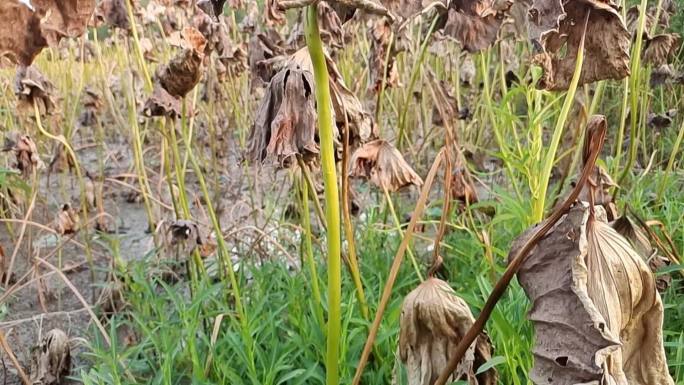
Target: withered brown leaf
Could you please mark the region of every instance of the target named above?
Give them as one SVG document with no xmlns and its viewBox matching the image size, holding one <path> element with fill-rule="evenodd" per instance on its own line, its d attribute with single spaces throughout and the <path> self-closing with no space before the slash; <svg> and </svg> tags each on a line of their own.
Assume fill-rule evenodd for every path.
<svg viewBox="0 0 684 385">
<path fill-rule="evenodd" d="M 38 69 L 33 66 L 26 67 L 22 66 L 17 67 L 15 79 L 14 91 L 21 106 L 33 112 L 34 101 L 38 104 L 39 110 L 43 113 L 49 115 L 53 113 L 56 107 L 54 95 L 55 91 L 55 87 Z"/>
<path fill-rule="evenodd" d="M 386 18 L 379 18 L 370 22 L 371 26 L 369 32 L 371 43 L 369 54 L 369 73 L 370 87 L 375 93 L 379 92 L 384 78 L 385 82 L 385 87 L 390 88 L 395 87 L 399 85 L 399 75 L 395 63 L 396 56 L 398 52 L 396 44 L 392 40 L 393 33 L 390 21 Z"/>
<path fill-rule="evenodd" d="M 12 131 L 6 134 L 2 151 L 10 151 L 14 152 L 16 161 L 14 165 L 21 173 L 24 178 L 28 178 L 34 171 L 43 167 L 43 163 L 39 156 L 36 145 L 30 136 L 19 133 L 20 132 Z"/>
<path fill-rule="evenodd" d="M 681 44 L 682 40 L 680 35 L 675 33 L 668 33 L 654 36 L 651 38 L 646 38 L 645 45 L 643 51 L 643 59 L 645 63 L 655 66 L 666 64 L 673 58 L 674 58 L 678 49 Z"/>
<path fill-rule="evenodd" d="M 674 384 L 668 372 L 662 336 L 663 305 L 655 286 L 653 275 L 643 260 L 622 236 L 601 219 L 601 208 L 597 206 L 595 217 L 585 202 L 573 207 L 532 250 L 518 273 L 518 280 L 533 304 L 528 316 L 534 324 L 536 340 L 534 350 L 535 364 L 529 376 L 535 384 L 561 384 L 600 383 L 624 385 Z M 513 256 L 535 229 L 531 228 L 515 241 L 509 257 Z"/>
<path fill-rule="evenodd" d="M 409 385 L 431 385 L 446 367 L 449 355 L 474 323 L 474 318 L 468 306 L 447 283 L 439 279 L 431 277 L 427 279 L 407 295 L 403 302 L 400 320 L 399 353 L 401 360 L 406 366 Z M 491 345 L 486 335 L 482 334 L 469 348 L 460 364 L 450 377 L 449 382 L 463 380 L 470 385 L 494 385 L 498 379 L 495 369 L 490 369 L 476 376 L 477 365 L 486 362 L 491 356 Z"/>
<path fill-rule="evenodd" d="M 194 28 L 190 27 L 186 27 L 183 31 L 183 42 L 185 42 L 184 50 L 177 55 L 167 64 L 158 69 L 156 79 L 163 88 L 171 95 L 182 98 L 198 84 L 202 75 L 202 65 L 204 57 L 204 52 L 206 40 L 202 34 Z"/>
<path fill-rule="evenodd" d="M 534 0 L 530 12 L 530 34 L 536 49 L 540 52 L 532 60 L 543 68 L 544 75 L 537 86 L 550 90 L 563 90 L 569 87 L 576 64 L 577 56 L 587 16 L 586 33 L 584 49 L 585 54 L 579 81 L 579 85 L 606 79 L 620 79 L 629 75 L 629 53 L 630 37 L 615 4 L 600 0 L 584 0 L 572 1 L 566 0 L 561 4 L 559 0 Z"/>
<path fill-rule="evenodd" d="M 146 117 L 161 116 L 169 117 L 175 119 L 181 117 L 182 110 L 181 107 L 181 99 L 168 93 L 162 86 L 157 84 L 154 88 L 153 93 L 147 100 L 143 108 L 143 113 Z"/>
<path fill-rule="evenodd" d="M 291 63 L 276 74 L 269 84 L 264 97 L 257 111 L 256 118 L 250 133 L 248 149 L 249 156 L 253 161 L 262 162 L 268 158 L 276 160 L 280 166 L 288 166 L 292 164 L 294 156 L 300 155 L 307 161 L 320 152 L 315 139 L 317 117 L 315 107 L 314 84 L 312 72 L 303 69 L 295 63 Z"/>
<path fill-rule="evenodd" d="M 469 52 L 476 52 L 486 48 L 495 42 L 500 28 L 503 22 L 505 13 L 513 2 L 508 0 L 498 4 L 493 0 L 452 0 L 449 6 L 444 27 L 444 32 L 460 43 L 463 48 Z"/>
<path fill-rule="evenodd" d="M 411 184 L 418 186 L 422 185 L 423 181 L 420 177 L 405 160 L 399 151 L 390 143 L 381 139 L 368 142 L 362 145 L 352 154 L 349 165 L 349 176 L 369 179 L 372 183 L 381 188 L 390 191 L 394 191 Z"/>
<path fill-rule="evenodd" d="M 103 23 L 113 27 L 128 30 L 130 27 L 125 0 L 103 0 L 96 6 L 94 17 L 98 25 Z"/>
<path fill-rule="evenodd" d="M 34 347 L 31 352 L 30 371 L 30 379 L 32 384 L 39 385 L 60 385 L 71 372 L 71 350 L 68 336 L 61 329 L 53 329 L 44 335 L 39 345 Z"/>
<path fill-rule="evenodd" d="M 64 37 L 76 37 L 81 35 L 85 32 L 87 23 L 95 8 L 95 0 L 31 0 L 32 9 L 24 3 L 17 0 L 2 0 L 0 4 L 0 18 L 3 22 L 0 26 L 0 57 L 7 56 L 15 63 L 26 66 L 30 65 L 38 53 L 46 46 L 54 46 Z"/>
<path fill-rule="evenodd" d="M 80 219 L 77 210 L 67 203 L 62 206 L 53 224 L 53 227 L 58 234 L 63 235 L 73 234 L 79 230 L 80 223 Z"/>
</svg>

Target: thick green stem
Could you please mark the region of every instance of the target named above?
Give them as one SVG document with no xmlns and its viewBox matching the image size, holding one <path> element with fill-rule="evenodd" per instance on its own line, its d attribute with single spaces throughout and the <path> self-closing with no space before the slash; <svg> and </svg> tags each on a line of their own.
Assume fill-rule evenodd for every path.
<svg viewBox="0 0 684 385">
<path fill-rule="evenodd" d="M 333 135 L 330 89 L 328 72 L 317 20 L 317 4 L 308 6 L 306 29 L 306 39 L 314 71 L 318 121 L 321 150 L 321 165 L 324 177 L 328 271 L 328 315 L 326 369 L 326 385 L 339 385 L 338 361 L 341 329 L 341 258 L 340 254 L 341 246 L 339 197 L 334 156 Z"/>
</svg>

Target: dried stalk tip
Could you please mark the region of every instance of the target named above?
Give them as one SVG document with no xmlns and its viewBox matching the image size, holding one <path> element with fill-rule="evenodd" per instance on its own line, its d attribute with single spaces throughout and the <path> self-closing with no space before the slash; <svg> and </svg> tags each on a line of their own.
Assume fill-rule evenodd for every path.
<svg viewBox="0 0 684 385">
<path fill-rule="evenodd" d="M 446 369 L 449 355 L 474 323 L 474 318 L 468 306 L 453 290 L 446 282 L 436 278 L 429 278 L 407 295 L 403 303 L 400 321 L 399 353 L 402 361 L 406 366 L 409 385 L 430 385 L 434 383 L 442 371 Z M 492 347 L 486 335 L 482 333 L 477 340 L 470 346 L 461 362 L 449 378 L 448 382 L 463 380 L 470 385 L 496 385 L 497 372 L 492 368 L 476 376 L 475 372 L 479 366 L 491 358 Z"/>
<path fill-rule="evenodd" d="M 270 82 L 257 112 L 255 121 L 249 137 L 249 156 L 253 161 L 262 162 L 268 159 L 273 159 L 282 167 L 288 167 L 294 163 L 293 158 L 301 155 L 305 161 L 311 161 L 319 152 L 319 148 L 315 140 L 317 117 L 315 107 L 314 84 L 313 77 L 311 72 L 294 63 L 290 63 L 276 74 Z"/>
<path fill-rule="evenodd" d="M 390 191 L 395 191 L 408 185 L 421 186 L 423 182 L 420 177 L 405 160 L 399 151 L 391 144 L 384 140 L 379 139 L 364 144 L 355 151 L 351 158 L 349 168 L 349 176 L 368 179 L 378 187 Z"/>
<path fill-rule="evenodd" d="M 518 274 L 518 280 L 533 304 L 528 316 L 534 324 L 536 340 L 534 350 L 535 364 L 529 376 L 535 384 L 563 384 L 670 385 L 674 383 L 668 372 L 662 336 L 663 306 L 653 275 L 641 256 L 631 247 L 627 240 L 601 219 L 603 209 L 595 205 L 596 216 L 585 202 L 574 206 L 535 247 L 523 263 Z M 514 242 L 509 258 L 514 256 L 535 229 L 531 228 Z"/>
<path fill-rule="evenodd" d="M 53 329 L 44 336 L 40 344 L 32 349 L 30 372 L 30 379 L 32 384 L 37 385 L 57 385 L 62 384 L 66 376 L 70 375 L 71 367 L 71 355 L 68 336 L 61 329 Z"/>
</svg>

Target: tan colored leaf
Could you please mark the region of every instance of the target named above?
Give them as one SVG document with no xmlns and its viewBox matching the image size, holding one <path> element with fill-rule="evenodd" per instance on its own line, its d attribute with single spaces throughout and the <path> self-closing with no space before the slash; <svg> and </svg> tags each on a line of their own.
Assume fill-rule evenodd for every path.
<svg viewBox="0 0 684 385">
<path fill-rule="evenodd" d="M 399 85 L 399 74 L 394 64 L 398 51 L 395 43 L 393 41 L 391 49 L 390 46 L 393 34 L 390 21 L 386 18 L 379 18 L 372 21 L 369 33 L 371 44 L 369 54 L 369 73 L 370 87 L 375 93 L 379 92 L 384 77 L 386 88 L 391 88 Z"/>
<path fill-rule="evenodd" d="M 368 179 L 374 184 L 380 188 L 390 191 L 394 191 L 411 184 L 418 186 L 422 185 L 423 182 L 419 175 L 414 171 L 404 159 L 400 152 L 391 144 L 385 140 L 377 139 L 364 144 L 360 147 L 352 154 L 349 165 L 349 176 Z"/>
<path fill-rule="evenodd" d="M 33 112 L 34 103 L 36 101 L 41 112 L 51 116 L 56 107 L 54 94 L 55 92 L 55 87 L 38 69 L 33 66 L 25 67 L 21 66 L 17 68 L 15 80 L 15 87 L 14 91 L 16 95 L 21 107 L 28 109 Z"/>
<path fill-rule="evenodd" d="M 53 157 L 50 163 L 49 167 L 50 173 L 60 173 L 73 170 L 75 168 L 75 164 L 72 158 L 68 154 L 65 149 L 64 145 L 61 142 L 54 146 Z"/>
<path fill-rule="evenodd" d="M 681 44 L 682 40 L 680 35 L 675 33 L 657 35 L 651 38 L 647 38 L 643 52 L 643 59 L 645 63 L 655 66 L 659 66 L 667 63 L 674 58 Z"/>
<path fill-rule="evenodd" d="M 143 110 L 143 115 L 147 117 L 160 116 L 166 116 L 175 119 L 180 117 L 182 112 L 181 103 L 180 99 L 170 94 L 161 86 L 157 84 L 154 88 L 153 93 L 146 101 Z"/>
<path fill-rule="evenodd" d="M 402 305 L 400 321 L 399 354 L 402 361 L 406 366 L 409 385 L 432 385 L 446 367 L 450 354 L 474 322 L 473 316 L 468 306 L 447 283 L 436 278 L 428 278 L 406 296 Z M 477 364 L 485 363 L 491 356 L 491 345 L 486 335 L 482 334 L 469 348 L 461 362 L 449 378 L 448 382 L 463 380 L 470 385 L 496 385 L 496 371 L 492 368 L 476 377 Z"/>
<path fill-rule="evenodd" d="M 190 27 L 186 27 L 183 31 L 184 50 L 177 55 L 167 64 L 158 69 L 156 75 L 156 79 L 163 88 L 171 95 L 177 97 L 182 98 L 198 84 L 202 76 L 204 52 L 206 40 L 201 33 L 194 28 Z"/>
<path fill-rule="evenodd" d="M 43 337 L 39 345 L 33 348 L 31 353 L 30 376 L 31 383 L 35 385 L 61 385 L 71 371 L 71 354 L 68 337 L 61 329 L 54 329 L 46 333 Z"/>
<path fill-rule="evenodd" d="M 532 302 L 532 307 L 528 315 L 535 327 L 534 366 L 529 376 L 535 384 L 603 384 L 628 385 L 675 384 L 668 372 L 662 337 L 663 307 L 653 276 L 645 262 L 621 235 L 601 219 L 601 208 L 597 206 L 597 217 L 592 215 L 586 202 L 573 207 L 533 249 L 518 273 L 518 280 Z M 513 256 L 532 232 L 533 227 L 515 241 L 509 256 Z"/>
<path fill-rule="evenodd" d="M 13 131 L 6 134 L 2 151 L 10 151 L 14 152 L 16 161 L 14 165 L 22 174 L 25 179 L 31 176 L 33 172 L 43 167 L 44 166 L 39 156 L 36 145 L 33 141 L 30 136 L 21 134 L 15 131 Z"/>
<path fill-rule="evenodd" d="M 17 0 L 2 0 L 0 4 L 0 18 L 3 22 L 0 26 L 0 57 L 8 55 L 13 62 L 25 66 L 30 65 L 37 54 L 45 47 L 49 45 L 54 46 L 64 37 L 76 37 L 81 35 L 85 32 L 87 24 L 95 8 L 95 0 L 31 0 L 32 8 Z"/>
<path fill-rule="evenodd" d="M 311 72 L 291 63 L 276 74 L 270 82 L 257 112 L 256 117 L 249 139 L 249 156 L 253 161 L 262 162 L 269 158 L 276 160 L 280 166 L 290 166 L 293 162 L 293 157 L 299 155 L 308 160 L 319 153 L 319 148 L 315 141 L 317 114 L 316 116 L 313 77 Z"/>
<path fill-rule="evenodd" d="M 278 0 L 265 0 L 265 6 L 264 10 L 265 14 L 264 18 L 267 25 L 271 26 L 276 25 L 281 25 L 285 23 L 286 19 L 283 13 L 278 6 Z"/>
<path fill-rule="evenodd" d="M 80 219 L 77 212 L 69 203 L 63 205 L 58 215 L 53 224 L 53 227 L 58 234 L 63 235 L 73 234 L 79 230 L 80 223 Z"/>
<path fill-rule="evenodd" d="M 598 0 L 565 1 L 559 9 L 559 0 L 535 0 L 530 10 L 530 25 L 531 37 L 536 48 L 541 51 L 532 61 L 544 68 L 544 75 L 537 86 L 550 90 L 563 90 L 568 88 L 576 65 L 576 60 L 581 38 L 584 32 L 585 19 L 588 14 L 588 19 L 584 49 L 585 54 L 579 81 L 579 85 L 606 79 L 620 79 L 629 75 L 629 53 L 630 37 L 615 4 Z"/>
<path fill-rule="evenodd" d="M 117 28 L 128 30 L 130 27 L 125 0 L 102 0 L 97 6 L 95 10 L 94 16 L 97 25 L 105 24 Z"/>
<path fill-rule="evenodd" d="M 504 19 L 504 14 L 513 2 L 511 1 L 506 1 L 501 4 L 497 4 L 492 0 L 452 0 L 449 6 L 444 32 L 460 43 L 463 48 L 469 52 L 476 52 L 486 48 L 493 44 L 496 40 L 500 28 Z"/>
</svg>

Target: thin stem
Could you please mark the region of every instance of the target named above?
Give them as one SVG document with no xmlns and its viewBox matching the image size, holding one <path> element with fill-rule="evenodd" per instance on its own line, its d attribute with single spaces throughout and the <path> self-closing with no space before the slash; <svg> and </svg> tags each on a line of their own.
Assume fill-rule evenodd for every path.
<svg viewBox="0 0 684 385">
<path fill-rule="evenodd" d="M 319 284 L 319 280 L 315 260 L 313 255 L 312 240 L 309 205 L 308 202 L 308 185 L 304 180 L 300 180 L 300 195 L 302 206 L 301 215 L 304 228 L 304 237 L 305 259 L 311 275 L 311 283 L 312 293 L 316 304 L 315 311 L 317 320 L 322 329 L 325 325 L 325 321 L 322 303 L 322 299 Z"/>
<path fill-rule="evenodd" d="M 306 29 L 306 39 L 314 73 L 321 154 L 321 164 L 324 182 L 326 210 L 326 227 L 328 270 L 328 316 L 326 364 L 326 385 L 339 385 L 339 356 L 341 332 L 341 242 L 339 196 L 334 155 L 333 120 L 331 111 L 329 77 L 318 24 L 317 13 L 317 3 L 308 6 Z"/>
<path fill-rule="evenodd" d="M 386 199 L 387 204 L 395 224 L 397 232 L 402 239 L 404 238 L 404 234 L 401 228 L 401 223 L 399 219 L 393 204 L 392 199 L 387 188 L 383 187 L 383 191 Z M 419 266 L 416 259 L 411 250 L 410 246 L 407 246 L 407 252 L 417 275 L 421 282 L 423 279 Z"/>
</svg>

